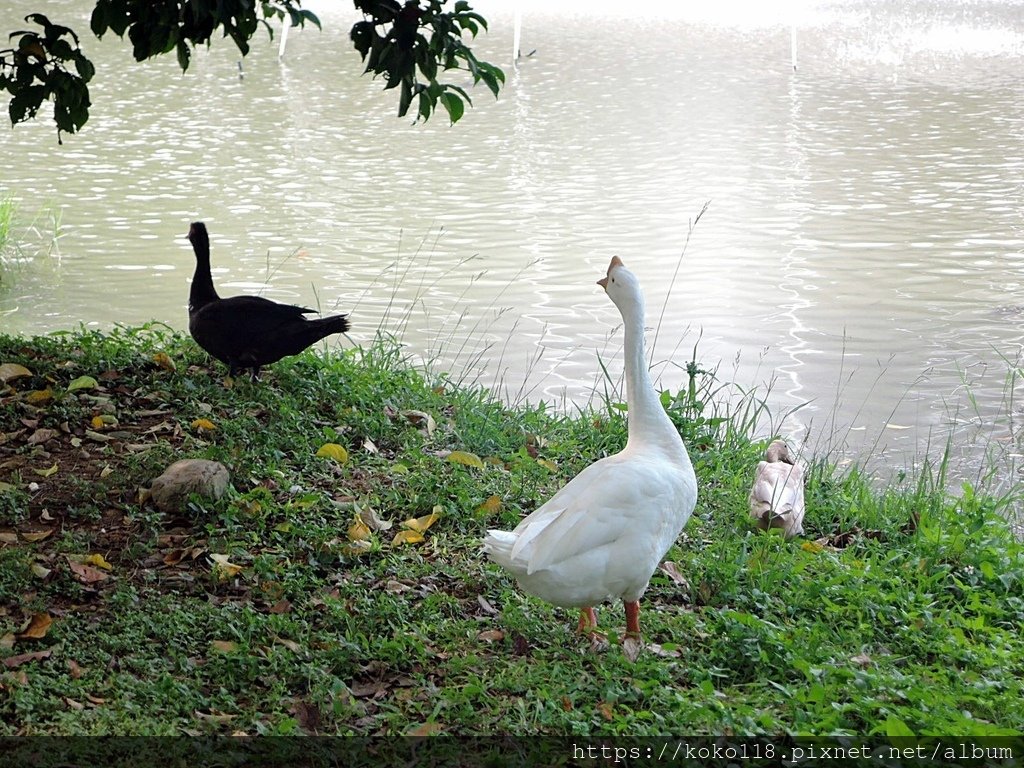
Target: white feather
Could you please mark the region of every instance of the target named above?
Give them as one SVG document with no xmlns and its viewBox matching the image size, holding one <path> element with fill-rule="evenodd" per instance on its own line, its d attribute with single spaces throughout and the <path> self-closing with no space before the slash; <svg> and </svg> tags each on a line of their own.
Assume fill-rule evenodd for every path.
<svg viewBox="0 0 1024 768">
<path fill-rule="evenodd" d="M 758 463 L 753 484 L 749 495 L 750 515 L 759 528 L 782 528 L 787 538 L 803 533 L 802 522 L 805 513 L 803 468 L 794 460 L 784 442 L 777 440 L 768 447 L 764 461 Z"/>
</svg>

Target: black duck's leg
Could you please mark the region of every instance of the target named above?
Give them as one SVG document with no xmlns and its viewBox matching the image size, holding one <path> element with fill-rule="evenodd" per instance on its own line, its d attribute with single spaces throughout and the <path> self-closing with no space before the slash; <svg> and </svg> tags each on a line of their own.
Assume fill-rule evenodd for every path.
<svg viewBox="0 0 1024 768">
<path fill-rule="evenodd" d="M 251 366 L 251 378 L 253 382 L 259 381 L 260 370 L 260 366 Z"/>
</svg>

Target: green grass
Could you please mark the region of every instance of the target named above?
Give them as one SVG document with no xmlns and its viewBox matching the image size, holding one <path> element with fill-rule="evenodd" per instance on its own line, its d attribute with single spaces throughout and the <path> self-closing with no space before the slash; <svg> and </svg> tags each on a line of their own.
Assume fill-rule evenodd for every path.
<svg viewBox="0 0 1024 768">
<path fill-rule="evenodd" d="M 0 336 L 0 363 L 21 363 L 33 373 L 0 389 L 0 552 L 0 657 L 49 651 L 0 671 L 0 734 L 343 734 L 378 736 L 425 730 L 614 736 L 686 734 L 995 734 L 1024 732 L 1024 552 L 1004 520 L 1006 501 L 965 486 L 957 496 L 946 492 L 940 464 L 881 489 L 855 467 L 839 471 L 824 457 L 809 458 L 807 537 L 790 542 L 751 531 L 746 522 L 746 494 L 765 441 L 752 438 L 765 409 L 753 395 L 722 406 L 713 379 L 692 364 L 692 386 L 662 398 L 689 444 L 701 488 L 697 511 L 669 555 L 687 584 L 657 571 L 641 606 L 645 640 L 660 645 L 630 662 L 617 642 L 624 623 L 621 605 L 604 606 L 598 615 L 613 644 L 598 652 L 574 634 L 575 616 L 523 594 L 506 574 L 483 557 L 478 546 L 487 527 L 511 527 L 585 466 L 625 444 L 624 414 L 615 402 L 567 417 L 540 405 L 503 406 L 486 394 L 417 371 L 386 339 L 367 349 L 300 356 L 273 366 L 258 385 L 239 378 L 231 389 L 191 339 L 156 327 L 78 332 L 30 339 Z M 161 514 L 138 495 L 170 461 L 188 456 L 218 459 L 231 469 L 233 489 L 217 503 L 196 498 L 179 514 Z M 369 508 L 396 527 L 373 535 L 368 550 L 353 553 L 347 532 L 357 510 Z M 390 545 L 401 522 L 437 509 L 442 513 L 420 544 Z M 113 566 L 103 581 L 83 584 L 66 556 L 100 554 Z M 42 638 L 16 637 L 31 617 L 46 611 L 54 620 Z M 102 443 L 86 435 L 94 415 L 115 415 Z M 224 554 L 242 571 L 222 582 L 209 555 Z M 348 448 L 344 465 L 315 455 L 326 441 Z M 410 409 L 430 414 L 437 426 L 429 433 L 402 414 Z M 483 468 L 448 461 L 453 449 L 477 455 Z M 34 447 L 27 438 L 38 428 L 56 429 L 57 437 Z M 86 374 L 99 386 L 68 392 L 69 382 Z M 33 404 L 30 393 L 50 388 L 52 400 Z M 212 433 L 192 426 L 199 417 L 214 422 Z M 26 541 L 25 531 L 48 531 L 40 541 Z M 153 362 L 166 352 L 176 369 Z"/>
</svg>

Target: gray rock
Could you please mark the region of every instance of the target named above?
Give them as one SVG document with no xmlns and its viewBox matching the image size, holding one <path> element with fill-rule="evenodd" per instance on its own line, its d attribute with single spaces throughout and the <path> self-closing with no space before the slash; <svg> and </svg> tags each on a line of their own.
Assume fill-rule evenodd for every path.
<svg viewBox="0 0 1024 768">
<path fill-rule="evenodd" d="M 150 491 L 150 498 L 161 511 L 168 512 L 181 511 L 188 499 L 189 495 L 194 493 L 215 500 L 221 497 L 230 483 L 230 476 L 226 467 L 219 462 L 200 459 L 184 459 L 176 462 L 166 469 L 163 474 L 153 481 Z"/>
</svg>

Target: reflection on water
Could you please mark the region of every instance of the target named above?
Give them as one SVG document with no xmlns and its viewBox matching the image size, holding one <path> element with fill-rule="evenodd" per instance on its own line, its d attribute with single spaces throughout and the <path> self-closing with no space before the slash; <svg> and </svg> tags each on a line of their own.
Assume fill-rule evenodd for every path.
<svg viewBox="0 0 1024 768">
<path fill-rule="evenodd" d="M 292 32 L 283 62 L 274 43 L 257 44 L 239 79 L 236 53 L 223 41 L 196 56 L 193 70 L 181 77 L 172 59 L 135 65 L 127 44 L 85 41 L 99 65 L 88 130 L 59 147 L 45 119 L 1 134 L 6 186 L 25 214 L 46 205 L 61 213 L 60 258 L 11 266 L 0 300 L 5 328 L 20 333 L 160 319 L 183 329 L 192 255 L 184 235 L 191 219 L 204 219 L 211 229 L 215 279 L 224 294 L 246 291 L 352 313 L 354 341 L 368 342 L 379 326 L 402 335 L 411 352 L 515 398 L 579 402 L 604 389 L 598 358 L 615 366 L 620 341 L 614 309 L 593 283 L 616 253 L 642 277 L 658 339 L 652 356 L 663 386 L 679 388 L 695 343 L 699 362 L 746 386 L 769 381 L 776 411 L 801 407 L 784 424 L 790 434 L 898 469 L 938 441 L 953 414 L 966 425 L 956 433 L 954 452 L 969 456 L 980 437 L 1015 454 L 1022 414 L 1004 374 L 1021 360 L 1024 323 L 1024 219 L 1022 215 L 1024 14 L 1018 2 L 977 4 L 953 0 L 902 5 L 869 3 L 794 4 L 780 12 L 737 10 L 741 4 L 666 4 L 663 18 L 615 16 L 617 3 L 579 15 L 524 2 L 523 51 L 537 51 L 512 69 L 501 100 L 475 92 L 476 107 L 453 129 L 439 118 L 419 127 L 393 117 L 396 100 L 365 77 L 345 37 L 352 17 L 334 4 L 318 6 L 325 29 Z M 477 44 L 481 54 L 504 65 L 511 49 L 511 17 L 499 3 L 480 3 L 493 27 Z M 55 21 L 86 29 L 90 1 L 64 0 L 47 12 Z M 31 0 L 0 0 L 4 20 L 35 10 Z M 791 67 L 791 24 L 795 24 L 799 69 Z M 692 220 L 711 201 L 682 255 Z"/>
</svg>

